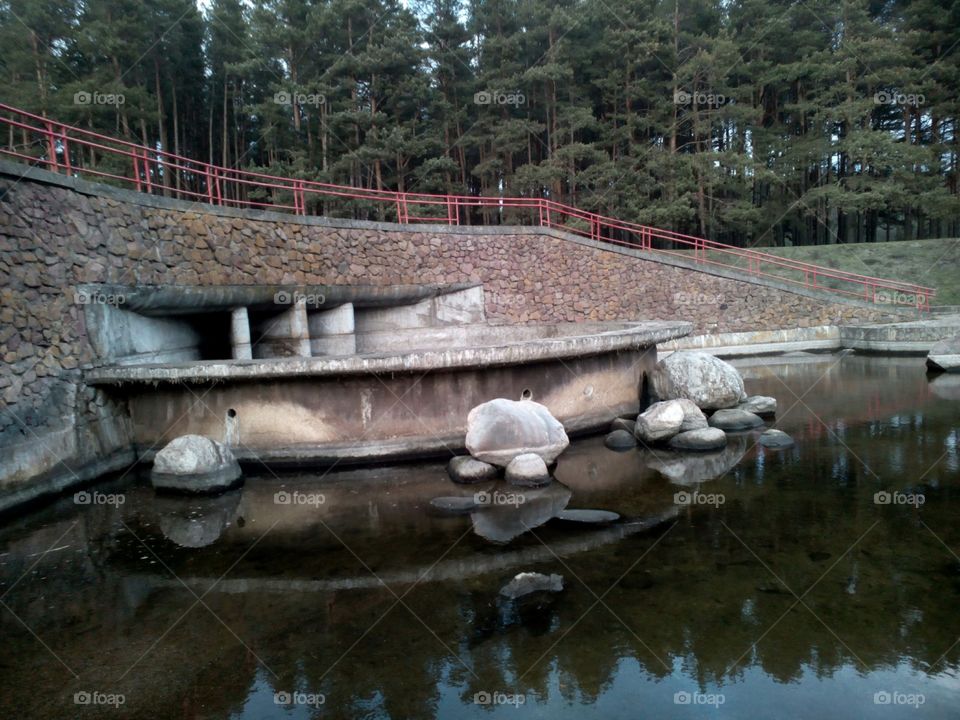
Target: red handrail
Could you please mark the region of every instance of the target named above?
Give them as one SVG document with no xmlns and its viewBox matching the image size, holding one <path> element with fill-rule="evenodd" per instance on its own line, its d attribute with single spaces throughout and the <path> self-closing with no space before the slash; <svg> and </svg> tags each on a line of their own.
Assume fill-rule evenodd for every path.
<svg viewBox="0 0 960 720">
<path fill-rule="evenodd" d="M 426 222 L 459 226 L 462 214 L 475 207 L 501 218 L 507 209 L 526 214 L 532 224 L 566 231 L 603 243 L 642 249 L 679 257 L 695 264 L 733 268 L 753 275 L 882 304 L 912 306 L 928 312 L 936 290 L 925 286 L 858 274 L 783 257 L 753 249 L 740 248 L 702 238 L 607 217 L 541 197 L 514 197 L 451 195 L 358 188 L 214 165 L 55 121 L 0 103 L 0 124 L 7 125 L 7 144 L 0 146 L 1 154 L 74 177 L 88 175 L 123 183 L 140 191 L 226 206 L 287 210 L 299 215 L 308 215 L 307 198 L 312 196 L 322 202 L 345 200 L 378 202 L 382 216 L 391 211 L 399 223 Z M 109 162 L 108 157 L 121 160 L 122 169 Z"/>
</svg>

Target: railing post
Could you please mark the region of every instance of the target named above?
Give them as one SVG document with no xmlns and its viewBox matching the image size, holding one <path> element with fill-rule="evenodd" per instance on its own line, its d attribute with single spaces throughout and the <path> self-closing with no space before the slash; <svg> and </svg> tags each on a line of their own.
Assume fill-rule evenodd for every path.
<svg viewBox="0 0 960 720">
<path fill-rule="evenodd" d="M 51 123 L 46 123 L 46 134 L 48 147 L 48 151 L 50 158 L 49 163 L 53 172 L 59 172 L 59 167 L 54 139 L 54 135 Z"/>
<path fill-rule="evenodd" d="M 150 167 L 148 157 L 147 150 L 148 149 L 144 148 L 142 153 L 143 157 L 144 175 L 147 193 L 152 193 L 152 183 L 150 177 Z"/>
<path fill-rule="evenodd" d="M 141 192 L 142 188 L 140 172 L 139 155 L 134 151 L 132 160 L 133 164 L 133 173 L 135 180 L 136 188 L 137 192 Z"/>
<path fill-rule="evenodd" d="M 68 139 L 65 130 L 61 130 L 60 137 L 64 155 L 64 162 L 67 176 L 72 176 L 72 167 L 69 150 Z"/>
</svg>

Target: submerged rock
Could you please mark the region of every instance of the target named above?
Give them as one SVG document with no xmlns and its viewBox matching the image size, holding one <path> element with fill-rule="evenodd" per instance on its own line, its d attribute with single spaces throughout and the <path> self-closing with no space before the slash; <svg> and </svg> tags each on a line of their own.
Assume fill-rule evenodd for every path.
<svg viewBox="0 0 960 720">
<path fill-rule="evenodd" d="M 582 509 L 566 509 L 557 514 L 556 519 L 561 521 L 586 524 L 608 524 L 616 521 L 620 519 L 620 515 L 614 512 L 602 510 Z"/>
<path fill-rule="evenodd" d="M 739 372 L 731 365 L 707 353 L 682 351 L 676 352 L 659 362 L 649 376 L 651 393 L 659 400 L 686 398 L 692 401 L 701 409 L 718 409 L 735 407 L 745 396 L 743 382 Z"/>
<path fill-rule="evenodd" d="M 563 577 L 557 574 L 546 575 L 534 572 L 525 572 L 518 574 L 500 590 L 500 595 L 510 599 L 517 599 L 530 594 L 540 592 L 561 592 L 563 588 Z"/>
<path fill-rule="evenodd" d="M 604 440 L 604 443 L 607 448 L 615 450 L 624 450 L 636 447 L 637 443 L 636 439 L 633 434 L 624 429 L 617 429 L 607 435 Z"/>
<path fill-rule="evenodd" d="M 528 400 L 516 401 L 500 398 L 475 406 L 468 415 L 468 427 L 466 437 L 466 446 L 473 458 L 504 468 L 518 455 L 530 453 L 538 455 L 547 464 L 551 463 L 569 446 L 569 440 L 563 426 L 544 405 Z"/>
<path fill-rule="evenodd" d="M 775 449 L 792 447 L 795 444 L 793 439 L 786 433 L 780 430 L 771 428 L 762 433 L 759 439 L 759 444 L 767 448 Z"/>
<path fill-rule="evenodd" d="M 640 442 L 651 443 L 668 439 L 678 433 L 684 420 L 684 413 L 683 406 L 677 401 L 669 400 L 655 403 L 638 416 L 635 429 L 635 436 Z"/>
<path fill-rule="evenodd" d="M 548 484 L 551 480 L 548 468 L 542 457 L 534 453 L 525 453 L 514 457 L 506 467 L 505 476 L 506 481 L 512 485 L 526 487 L 538 487 Z"/>
<path fill-rule="evenodd" d="M 960 372 L 960 335 L 941 340 L 932 346 L 927 356 L 926 363 L 931 369 L 949 372 Z"/>
<path fill-rule="evenodd" d="M 483 462 L 470 456 L 458 456 L 452 458 L 448 464 L 448 473 L 453 481 L 465 484 L 484 482 L 496 479 L 499 473 L 498 468 L 488 463 Z"/>
<path fill-rule="evenodd" d="M 772 416 L 776 414 L 777 406 L 777 399 L 767 396 L 749 396 L 746 400 L 739 404 L 736 409 L 747 411 L 759 416 L 764 417 Z"/>
<path fill-rule="evenodd" d="M 151 476 L 151 482 L 156 489 L 168 490 L 189 493 L 217 493 L 237 485 L 241 479 L 241 468 L 230 449 L 221 443 L 199 435 L 187 435 L 176 438 L 155 454 Z"/>
<path fill-rule="evenodd" d="M 707 451 L 721 449 L 727 445 L 727 437 L 723 430 L 713 427 L 708 427 L 680 433 L 669 440 L 668 445 L 671 449 L 682 451 Z"/>
<path fill-rule="evenodd" d="M 763 419 L 753 413 L 738 409 L 723 409 L 715 412 L 709 419 L 710 426 L 720 429 L 724 431 L 733 432 L 748 430 L 763 425 L 764 423 Z"/>
</svg>

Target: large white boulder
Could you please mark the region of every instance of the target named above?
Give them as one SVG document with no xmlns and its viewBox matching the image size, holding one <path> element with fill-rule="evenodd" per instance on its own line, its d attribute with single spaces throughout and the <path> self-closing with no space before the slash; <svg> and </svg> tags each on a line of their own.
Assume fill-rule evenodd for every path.
<svg viewBox="0 0 960 720">
<path fill-rule="evenodd" d="M 235 485 L 241 476 L 240 466 L 230 449 L 217 441 L 198 435 L 185 435 L 176 438 L 155 454 L 150 480 L 155 488 L 192 493 L 209 493 L 224 490 Z"/>
<path fill-rule="evenodd" d="M 569 440 L 563 426 L 544 405 L 528 400 L 517 401 L 499 398 L 474 407 L 468 415 L 468 427 L 466 437 L 466 446 L 473 458 L 504 468 L 518 455 L 533 453 L 540 456 L 546 464 L 550 464 L 569 446 Z"/>
<path fill-rule="evenodd" d="M 658 401 L 685 398 L 692 401 L 701 409 L 711 410 L 734 407 L 746 397 L 742 378 L 735 368 L 722 360 L 706 353 L 685 351 L 673 353 L 659 362 L 649 376 L 651 391 Z"/>
<path fill-rule="evenodd" d="M 637 417 L 635 428 L 635 436 L 640 442 L 649 443 L 666 440 L 678 433 L 684 421 L 685 415 L 683 406 L 678 401 L 664 401 L 653 404 Z"/>
</svg>

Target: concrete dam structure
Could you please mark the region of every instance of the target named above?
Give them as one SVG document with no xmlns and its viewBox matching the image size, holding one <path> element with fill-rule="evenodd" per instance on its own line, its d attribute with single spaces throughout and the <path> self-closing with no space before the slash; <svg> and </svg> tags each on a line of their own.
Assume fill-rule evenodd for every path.
<svg viewBox="0 0 960 720">
<path fill-rule="evenodd" d="M 636 412 L 643 373 L 656 362 L 658 345 L 692 334 L 705 339 L 725 333 L 763 333 L 915 318 L 915 312 L 868 302 L 637 248 L 621 247 L 549 227 L 421 225 L 367 222 L 218 207 L 124 190 L 4 161 L 0 163 L 0 223 L 4 359 L 0 387 L 7 410 L 0 426 L 0 510 L 64 489 L 147 459 L 174 436 L 193 432 L 223 441 L 243 460 L 282 463 L 369 461 L 457 451 L 468 409 L 492 397 L 531 398 L 545 404 L 573 433 L 599 429 L 619 414 Z"/>
</svg>

